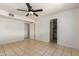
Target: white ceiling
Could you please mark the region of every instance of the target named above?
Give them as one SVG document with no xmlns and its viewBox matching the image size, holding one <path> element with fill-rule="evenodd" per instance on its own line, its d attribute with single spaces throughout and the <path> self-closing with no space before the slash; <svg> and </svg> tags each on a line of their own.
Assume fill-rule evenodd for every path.
<svg viewBox="0 0 79 59">
<path fill-rule="evenodd" d="M 58 4 L 54 3 L 30 3 L 33 9 L 41 9 L 42 7 L 43 11 L 44 12 L 38 12 L 36 13 L 40 16 L 45 16 L 59 11 L 67 9 L 79 7 L 79 4 L 77 3 L 56 3 Z M 25 15 L 27 13 L 20 11 L 15 10 L 17 9 L 23 9 L 27 10 L 27 7 L 25 3 L 0 3 L 0 9 L 1 9 L 11 12 L 16 13 L 21 15 Z M 33 14 L 33 16 L 34 16 L 34 15 Z"/>
</svg>

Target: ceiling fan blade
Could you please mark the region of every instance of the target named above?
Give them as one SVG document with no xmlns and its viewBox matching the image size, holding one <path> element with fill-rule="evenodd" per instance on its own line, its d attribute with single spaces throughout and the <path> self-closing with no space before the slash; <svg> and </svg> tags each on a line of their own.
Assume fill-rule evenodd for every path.
<svg viewBox="0 0 79 59">
<path fill-rule="evenodd" d="M 28 16 L 30 14 L 28 13 L 25 15 Z"/>
<path fill-rule="evenodd" d="M 43 9 L 40 9 L 36 10 L 31 10 L 34 12 L 39 12 L 43 11 Z"/>
<path fill-rule="evenodd" d="M 31 5 L 30 7 L 30 3 L 26 3 L 27 7 L 28 7 L 28 11 L 30 11 L 32 7 Z"/>
<path fill-rule="evenodd" d="M 38 17 L 38 14 L 34 13 L 33 14 Z"/>
<path fill-rule="evenodd" d="M 23 11 L 27 12 L 27 10 L 19 9 L 15 9 L 19 11 Z"/>
</svg>

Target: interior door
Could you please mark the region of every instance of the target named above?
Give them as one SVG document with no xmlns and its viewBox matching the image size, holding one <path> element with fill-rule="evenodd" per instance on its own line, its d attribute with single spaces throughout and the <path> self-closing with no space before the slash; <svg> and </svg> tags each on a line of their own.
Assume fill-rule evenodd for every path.
<svg viewBox="0 0 79 59">
<path fill-rule="evenodd" d="M 57 19 L 54 19 L 53 22 L 53 41 L 57 42 Z"/>
<path fill-rule="evenodd" d="M 52 19 L 50 22 L 50 42 L 57 42 L 57 19 Z"/>
</svg>

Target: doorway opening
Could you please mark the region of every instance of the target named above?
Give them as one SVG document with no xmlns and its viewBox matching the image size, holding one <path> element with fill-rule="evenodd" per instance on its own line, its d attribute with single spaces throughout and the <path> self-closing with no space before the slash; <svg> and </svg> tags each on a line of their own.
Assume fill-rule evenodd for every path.
<svg viewBox="0 0 79 59">
<path fill-rule="evenodd" d="M 57 18 L 50 20 L 50 42 L 57 43 Z"/>
</svg>

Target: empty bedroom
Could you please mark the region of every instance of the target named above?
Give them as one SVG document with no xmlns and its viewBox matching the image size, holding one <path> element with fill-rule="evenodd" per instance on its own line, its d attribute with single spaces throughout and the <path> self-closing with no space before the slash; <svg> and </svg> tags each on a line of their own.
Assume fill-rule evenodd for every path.
<svg viewBox="0 0 79 59">
<path fill-rule="evenodd" d="M 0 3 L 0 56 L 79 56 L 79 3 L 30 3 L 24 2 L 26 3 Z"/>
</svg>

